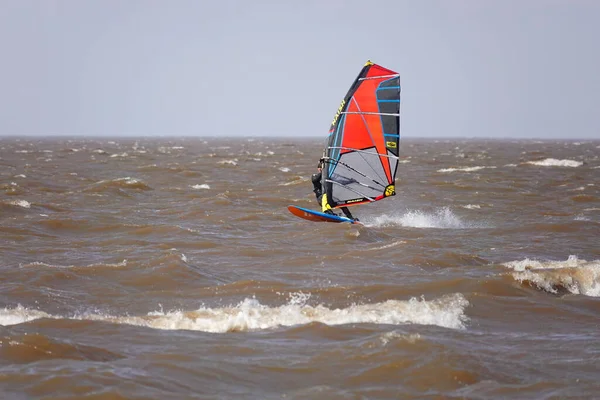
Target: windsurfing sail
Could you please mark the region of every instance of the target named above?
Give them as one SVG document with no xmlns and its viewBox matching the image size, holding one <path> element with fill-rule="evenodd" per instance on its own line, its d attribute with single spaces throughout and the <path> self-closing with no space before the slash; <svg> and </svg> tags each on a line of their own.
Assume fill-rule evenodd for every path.
<svg viewBox="0 0 600 400">
<path fill-rule="evenodd" d="M 332 208 L 362 204 L 376 201 L 395 195 L 395 180 L 398 163 L 400 132 L 400 77 L 398 73 L 367 61 L 339 106 L 331 125 L 323 159 L 325 163 L 322 173 L 322 183 L 324 190 L 322 205 L 323 211 Z"/>
</svg>

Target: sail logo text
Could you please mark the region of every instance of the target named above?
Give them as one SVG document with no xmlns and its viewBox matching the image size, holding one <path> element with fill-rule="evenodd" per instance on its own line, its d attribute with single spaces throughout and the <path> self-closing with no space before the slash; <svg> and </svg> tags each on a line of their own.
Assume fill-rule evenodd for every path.
<svg viewBox="0 0 600 400">
<path fill-rule="evenodd" d="M 332 122 L 332 126 L 335 125 L 345 105 L 346 101 L 344 98 L 341 103 L 336 113 Z"/>
</svg>

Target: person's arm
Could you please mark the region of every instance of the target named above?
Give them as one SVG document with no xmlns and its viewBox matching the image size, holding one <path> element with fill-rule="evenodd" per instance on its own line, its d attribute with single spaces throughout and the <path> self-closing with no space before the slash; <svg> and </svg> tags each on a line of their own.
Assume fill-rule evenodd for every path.
<svg viewBox="0 0 600 400">
<path fill-rule="evenodd" d="M 312 175 L 313 191 L 315 194 L 320 195 L 322 192 L 321 181 L 322 175 L 320 171 L 319 173 L 315 174 Z"/>
</svg>

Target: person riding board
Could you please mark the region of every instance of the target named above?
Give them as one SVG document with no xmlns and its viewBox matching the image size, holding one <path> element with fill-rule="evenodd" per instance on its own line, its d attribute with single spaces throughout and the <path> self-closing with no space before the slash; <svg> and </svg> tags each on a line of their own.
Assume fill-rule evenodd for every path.
<svg viewBox="0 0 600 400">
<path fill-rule="evenodd" d="M 323 190 L 322 181 L 322 170 L 324 162 L 324 158 L 321 158 L 318 163 L 317 168 L 318 172 L 312 175 L 311 179 L 313 184 L 313 191 L 315 194 L 318 204 L 322 205 Z M 350 219 L 355 221 L 359 221 L 359 218 L 354 218 L 350 212 L 347 207 L 340 207 L 345 216 Z M 324 213 L 333 215 L 337 215 L 328 207 L 324 212 Z"/>
</svg>

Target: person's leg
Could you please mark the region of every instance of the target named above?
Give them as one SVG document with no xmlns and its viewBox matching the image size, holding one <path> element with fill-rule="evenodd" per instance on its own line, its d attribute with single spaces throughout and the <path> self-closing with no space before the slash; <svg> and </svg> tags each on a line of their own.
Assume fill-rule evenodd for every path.
<svg viewBox="0 0 600 400">
<path fill-rule="evenodd" d="M 349 211 L 347 207 L 341 207 L 341 209 L 346 217 L 355 221 L 359 221 L 359 219 L 354 217 L 353 216 L 350 211 Z"/>
<path fill-rule="evenodd" d="M 331 209 L 328 209 L 324 211 L 325 214 L 336 215 Z M 322 202 L 322 199 L 323 195 L 321 195 L 317 197 L 317 201 L 320 206 L 321 206 Z"/>
<path fill-rule="evenodd" d="M 351 213 L 347 207 L 341 207 L 341 209 L 345 216 L 350 219 L 354 219 L 354 218 Z"/>
</svg>

